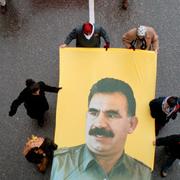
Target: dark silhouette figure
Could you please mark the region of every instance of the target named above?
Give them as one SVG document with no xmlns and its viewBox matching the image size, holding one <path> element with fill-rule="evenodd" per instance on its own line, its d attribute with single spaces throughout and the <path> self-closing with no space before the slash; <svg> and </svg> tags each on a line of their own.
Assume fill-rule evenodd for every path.
<svg viewBox="0 0 180 180">
<path fill-rule="evenodd" d="M 36 119 L 38 120 L 38 124 L 41 128 L 43 126 L 44 122 L 44 115 L 45 113 L 49 108 L 48 102 L 45 95 L 45 92 L 52 92 L 56 93 L 62 88 L 56 87 L 52 87 L 47 85 L 43 82 L 35 82 L 35 81 L 31 79 L 27 79 L 26 82 L 26 86 L 20 94 L 17 99 L 14 100 L 11 105 L 9 113 L 9 116 L 13 116 L 16 112 L 18 107 L 21 103 L 24 103 L 24 105 L 27 111 L 27 115 L 34 119 Z"/>
</svg>

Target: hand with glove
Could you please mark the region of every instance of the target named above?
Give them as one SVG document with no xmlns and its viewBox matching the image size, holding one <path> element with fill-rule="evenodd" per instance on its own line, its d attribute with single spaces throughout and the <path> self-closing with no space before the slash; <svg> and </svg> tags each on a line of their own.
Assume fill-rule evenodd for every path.
<svg viewBox="0 0 180 180">
<path fill-rule="evenodd" d="M 9 116 L 13 117 L 11 116 L 15 115 L 16 112 L 13 112 L 11 109 L 9 112 Z"/>
<path fill-rule="evenodd" d="M 111 43 L 107 42 L 106 43 L 104 46 L 104 47 L 106 50 L 107 52 L 108 48 L 110 48 L 110 44 Z"/>
<path fill-rule="evenodd" d="M 177 113 L 173 113 L 171 116 L 172 119 L 175 120 L 177 116 Z"/>
<path fill-rule="evenodd" d="M 137 44 L 136 40 L 134 40 L 129 44 L 131 45 L 129 49 L 133 49 L 135 52 L 136 47 L 135 49 L 136 45 L 136 42 Z"/>
<path fill-rule="evenodd" d="M 58 91 L 62 89 L 62 87 L 60 87 L 59 86 Z"/>
</svg>

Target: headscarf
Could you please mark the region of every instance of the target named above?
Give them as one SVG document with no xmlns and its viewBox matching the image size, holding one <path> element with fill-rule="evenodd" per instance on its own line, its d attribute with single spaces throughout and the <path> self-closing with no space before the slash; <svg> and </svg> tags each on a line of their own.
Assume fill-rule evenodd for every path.
<svg viewBox="0 0 180 180">
<path fill-rule="evenodd" d="M 30 139 L 29 137 L 24 147 L 23 151 L 23 155 L 26 156 L 30 150 L 34 148 L 38 148 L 43 144 L 44 140 L 44 138 L 43 137 L 39 137 L 32 135 Z"/>
</svg>

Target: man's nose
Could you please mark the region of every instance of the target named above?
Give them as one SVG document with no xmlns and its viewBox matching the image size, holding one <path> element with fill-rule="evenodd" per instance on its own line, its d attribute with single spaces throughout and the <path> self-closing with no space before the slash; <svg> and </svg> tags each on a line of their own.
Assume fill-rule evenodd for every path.
<svg viewBox="0 0 180 180">
<path fill-rule="evenodd" d="M 102 112 L 101 111 L 96 119 L 95 124 L 95 126 L 100 128 L 107 127 L 107 119 L 104 113 Z"/>
</svg>

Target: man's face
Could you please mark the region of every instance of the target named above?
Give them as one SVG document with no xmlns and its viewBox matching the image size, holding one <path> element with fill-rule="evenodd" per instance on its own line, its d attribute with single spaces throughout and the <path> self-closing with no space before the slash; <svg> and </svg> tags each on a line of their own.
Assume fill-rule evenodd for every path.
<svg viewBox="0 0 180 180">
<path fill-rule="evenodd" d="M 87 32 L 89 31 L 83 33 L 86 35 L 91 35 L 92 31 Z"/>
<path fill-rule="evenodd" d="M 125 143 L 126 139 L 128 133 L 132 133 L 136 126 L 137 122 L 136 117 L 129 117 L 127 112 L 128 108 L 127 101 L 126 97 L 122 94 L 118 92 L 113 93 L 98 93 L 93 96 L 90 102 L 88 111 L 87 115 L 86 134 L 86 143 L 89 149 L 94 153 L 98 155 L 110 155 L 116 153 L 122 152 L 124 148 Z"/>
<path fill-rule="evenodd" d="M 34 95 L 40 95 L 40 89 L 36 89 L 38 90 L 32 93 Z"/>
</svg>

